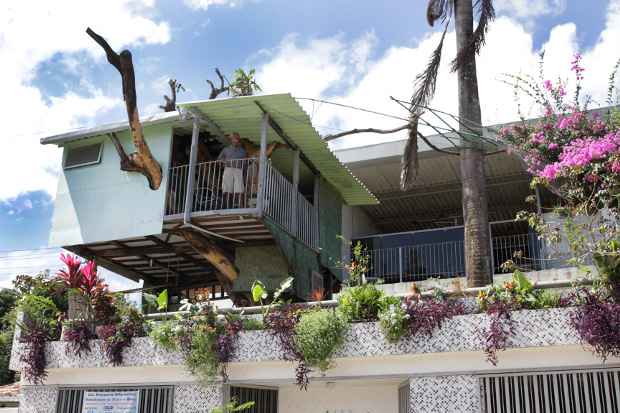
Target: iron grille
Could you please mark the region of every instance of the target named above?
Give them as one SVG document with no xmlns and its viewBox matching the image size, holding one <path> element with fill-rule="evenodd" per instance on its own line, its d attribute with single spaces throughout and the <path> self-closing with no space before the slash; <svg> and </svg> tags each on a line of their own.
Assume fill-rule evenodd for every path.
<svg viewBox="0 0 620 413">
<path fill-rule="evenodd" d="M 398 396 L 398 409 L 399 413 L 409 413 L 410 399 L 410 385 L 408 381 L 399 387 Z"/>
<path fill-rule="evenodd" d="M 174 390 L 173 386 L 149 386 L 147 387 L 142 386 L 138 387 L 102 388 L 63 388 L 59 389 L 56 409 L 56 413 L 82 413 L 82 404 L 85 391 L 132 391 L 139 390 L 139 413 L 172 413 L 173 409 Z"/>
<path fill-rule="evenodd" d="M 244 410 L 244 413 L 277 413 L 278 409 L 278 390 L 274 389 L 254 387 L 242 387 L 230 386 L 230 399 L 235 400 L 239 403 L 243 403 L 251 401 L 255 402 L 254 406 L 248 410 Z"/>
<path fill-rule="evenodd" d="M 529 374 L 514 374 L 485 377 L 481 379 L 482 392 L 484 400 L 484 411 L 488 413 L 540 413 L 544 412 L 555 413 L 615 413 L 620 412 L 620 369 L 607 369 L 590 371 Z"/>
</svg>

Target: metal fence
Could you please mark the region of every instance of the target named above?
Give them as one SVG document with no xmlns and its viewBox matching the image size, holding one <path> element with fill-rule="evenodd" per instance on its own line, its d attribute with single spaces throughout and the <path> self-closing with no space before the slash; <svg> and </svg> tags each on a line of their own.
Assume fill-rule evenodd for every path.
<svg viewBox="0 0 620 413">
<path fill-rule="evenodd" d="M 422 244 L 380 249 L 367 250 L 369 270 L 367 278 L 372 279 L 381 279 L 386 283 L 420 281 L 430 278 L 449 278 L 465 276 L 465 267 L 464 244 L 463 240 L 446 242 Z M 518 266 L 527 271 L 545 269 L 546 261 L 543 256 L 540 242 L 534 234 L 519 234 L 515 235 L 493 237 L 492 241 L 494 273 L 503 273 L 502 266 L 506 261 L 511 260 Z"/>
</svg>

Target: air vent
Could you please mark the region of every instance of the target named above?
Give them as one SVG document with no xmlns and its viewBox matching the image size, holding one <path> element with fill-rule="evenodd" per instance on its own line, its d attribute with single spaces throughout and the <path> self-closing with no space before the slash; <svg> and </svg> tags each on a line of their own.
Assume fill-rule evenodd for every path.
<svg viewBox="0 0 620 413">
<path fill-rule="evenodd" d="M 68 169 L 90 165 L 99 163 L 101 159 L 101 153 L 103 145 L 101 142 L 96 144 L 88 145 L 70 148 L 65 148 L 66 154 L 64 164 L 64 169 Z"/>
</svg>

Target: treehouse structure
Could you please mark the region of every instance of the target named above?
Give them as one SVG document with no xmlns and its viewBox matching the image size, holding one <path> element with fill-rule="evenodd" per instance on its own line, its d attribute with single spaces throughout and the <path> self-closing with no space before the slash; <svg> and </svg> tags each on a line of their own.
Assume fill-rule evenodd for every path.
<svg viewBox="0 0 620 413">
<path fill-rule="evenodd" d="M 308 299 L 313 291 L 328 292 L 334 282 L 342 281 L 342 210 L 344 205 L 364 205 L 378 202 L 362 183 L 337 159 L 313 127 L 308 116 L 289 94 L 220 99 L 179 104 L 178 111 L 160 114 L 142 120 L 145 140 L 163 172 L 162 184 L 154 191 L 141 173 L 123 171 L 118 167 L 131 140 L 128 122 L 111 124 L 44 138 L 41 144 L 54 144 L 63 148 L 63 160 L 49 245 L 63 247 L 83 257 L 95 259 L 99 265 L 133 280 L 143 279 L 146 287 L 167 288 L 183 298 L 198 293 L 223 296 L 234 292 L 237 298 L 248 292 L 253 281 L 259 279 L 272 289 L 287 277 L 293 275 L 295 295 L 301 299 Z M 218 160 L 218 153 L 229 144 L 227 135 L 238 132 L 248 157 L 231 161 Z M 222 181 L 225 169 L 231 166 L 242 171 L 242 191 L 223 192 Z"/>
</svg>

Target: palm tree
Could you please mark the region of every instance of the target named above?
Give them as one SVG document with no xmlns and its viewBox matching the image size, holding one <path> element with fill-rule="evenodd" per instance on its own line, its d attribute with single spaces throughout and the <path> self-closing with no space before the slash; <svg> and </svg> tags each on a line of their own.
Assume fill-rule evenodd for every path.
<svg viewBox="0 0 620 413">
<path fill-rule="evenodd" d="M 457 47 L 457 57 L 451 62 L 452 70 L 458 74 L 459 133 L 482 136 L 481 117 L 475 57 L 484 44 L 488 26 L 495 16 L 492 0 L 428 0 L 427 19 L 431 27 L 440 20 L 444 25 L 443 34 L 425 70 L 416 77 L 415 89 L 411 101 L 411 125 L 408 144 L 404 156 L 402 182 L 403 186 L 408 186 L 416 167 L 417 135 L 417 124 L 419 118 L 434 95 L 438 70 L 440 64 L 443 44 L 450 21 L 454 19 Z M 461 139 L 460 152 L 465 248 L 465 258 L 467 281 L 469 287 L 484 286 L 492 281 L 491 266 L 491 253 L 488 216 L 487 194 L 484 170 L 484 150 L 481 139 L 477 142 L 467 139 Z M 475 11 L 479 17 L 477 28 L 473 29 Z"/>
<path fill-rule="evenodd" d="M 241 68 L 235 69 L 233 80 L 230 85 L 230 91 L 233 96 L 250 96 L 257 92 L 262 90 L 255 80 L 255 69 L 250 69 L 247 73 Z"/>
</svg>

